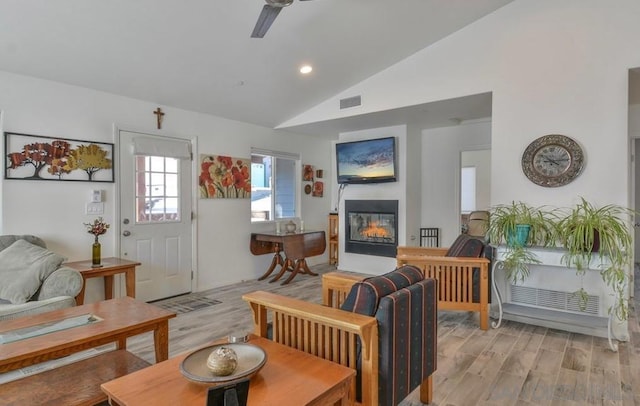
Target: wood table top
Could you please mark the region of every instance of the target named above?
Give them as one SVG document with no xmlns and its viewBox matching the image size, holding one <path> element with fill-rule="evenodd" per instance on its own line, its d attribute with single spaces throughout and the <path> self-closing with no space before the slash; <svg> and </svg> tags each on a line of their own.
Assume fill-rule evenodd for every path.
<svg viewBox="0 0 640 406">
<path fill-rule="evenodd" d="M 267 354 L 267 361 L 264 367 L 251 379 L 247 406 L 305 405 L 321 404 L 324 394 L 354 379 L 355 371 L 348 368 L 257 336 L 251 336 L 249 343 L 263 348 Z M 190 354 L 186 353 L 131 374 L 103 384 L 102 389 L 112 399 L 122 406 L 147 404 L 152 405 L 194 405 L 201 406 L 206 404 L 207 389 L 212 385 L 191 382 L 180 373 L 180 363 Z"/>
<path fill-rule="evenodd" d="M 128 260 L 116 257 L 107 257 L 101 259 L 101 267 L 92 268 L 92 260 L 86 260 L 63 263 L 62 265 L 75 269 L 81 272 L 100 272 L 106 269 L 111 269 L 109 270 L 118 269 L 129 268 L 141 265 L 140 262 Z"/>
<path fill-rule="evenodd" d="M 0 333 L 36 326 L 86 314 L 96 315 L 103 320 L 97 322 L 50 333 L 10 343 L 0 344 L 0 371 L 11 370 L 6 367 L 22 361 L 27 365 L 53 358 L 58 354 L 65 355 L 75 351 L 68 351 L 72 348 L 78 351 L 111 342 L 118 338 L 134 335 L 148 330 L 158 324 L 176 316 L 176 314 L 153 305 L 127 297 L 114 299 L 68 308 L 53 311 L 15 319 L 0 321 Z"/>
</svg>

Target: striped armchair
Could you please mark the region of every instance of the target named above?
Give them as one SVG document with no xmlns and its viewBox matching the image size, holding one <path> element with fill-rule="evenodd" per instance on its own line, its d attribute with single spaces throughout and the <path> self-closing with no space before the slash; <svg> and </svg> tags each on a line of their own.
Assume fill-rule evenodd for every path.
<svg viewBox="0 0 640 406">
<path fill-rule="evenodd" d="M 413 266 L 403 266 L 385 275 L 368 278 L 360 281 L 345 275 L 343 286 L 351 286 L 349 294 L 326 305 L 341 304 L 339 309 L 284 297 L 265 292 L 255 292 L 242 296 L 253 308 L 256 335 L 267 336 L 267 318 L 273 323 L 273 339 L 278 342 L 347 366 L 357 371 L 355 386 L 352 390 L 352 397 L 360 404 L 369 406 L 378 405 L 388 406 L 397 405 L 415 389 L 420 386 L 420 398 L 422 403 L 430 403 L 433 395 L 432 376 L 436 369 L 437 345 L 437 309 L 436 280 L 425 279 L 421 271 Z M 340 279 L 340 273 L 332 273 L 330 279 L 333 284 Z M 325 294 L 325 301 L 330 297 Z"/>
</svg>

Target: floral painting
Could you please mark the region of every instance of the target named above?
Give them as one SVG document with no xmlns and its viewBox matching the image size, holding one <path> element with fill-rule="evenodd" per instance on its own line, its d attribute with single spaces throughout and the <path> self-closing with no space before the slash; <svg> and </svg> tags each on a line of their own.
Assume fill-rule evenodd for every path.
<svg viewBox="0 0 640 406">
<path fill-rule="evenodd" d="M 200 155 L 200 165 L 199 186 L 201 198 L 250 198 L 251 194 L 251 187 L 250 176 L 251 172 L 250 159 L 239 158 L 235 158 L 219 155 Z"/>
</svg>

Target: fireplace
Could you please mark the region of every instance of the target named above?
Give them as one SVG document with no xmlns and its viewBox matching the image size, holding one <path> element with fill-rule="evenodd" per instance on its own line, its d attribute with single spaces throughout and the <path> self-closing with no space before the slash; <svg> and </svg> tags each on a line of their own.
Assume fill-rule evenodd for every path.
<svg viewBox="0 0 640 406">
<path fill-rule="evenodd" d="M 398 222 L 398 200 L 345 200 L 345 252 L 390 257 L 396 257 L 398 234 L 397 228 Z"/>
</svg>

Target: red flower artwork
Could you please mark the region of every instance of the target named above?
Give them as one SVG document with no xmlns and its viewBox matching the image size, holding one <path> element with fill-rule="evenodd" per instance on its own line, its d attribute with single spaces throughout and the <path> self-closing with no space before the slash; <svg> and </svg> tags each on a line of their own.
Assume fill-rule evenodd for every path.
<svg viewBox="0 0 640 406">
<path fill-rule="evenodd" d="M 251 194 L 250 169 L 250 159 L 233 158 L 226 156 L 202 155 L 200 161 L 201 171 L 199 177 L 200 198 L 249 198 Z"/>
</svg>

